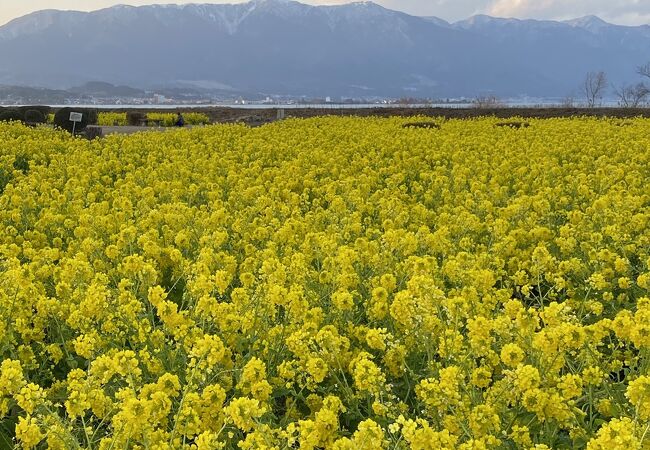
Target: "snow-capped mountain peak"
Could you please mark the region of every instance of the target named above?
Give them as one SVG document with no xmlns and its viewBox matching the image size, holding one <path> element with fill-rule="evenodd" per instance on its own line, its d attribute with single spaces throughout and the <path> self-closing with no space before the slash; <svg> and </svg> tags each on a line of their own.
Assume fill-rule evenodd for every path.
<svg viewBox="0 0 650 450">
<path fill-rule="evenodd" d="M 575 27 L 586 28 L 591 29 L 607 27 L 612 25 L 603 20 L 597 16 L 593 15 L 589 15 L 582 17 L 565 21 L 565 23 Z"/>
</svg>

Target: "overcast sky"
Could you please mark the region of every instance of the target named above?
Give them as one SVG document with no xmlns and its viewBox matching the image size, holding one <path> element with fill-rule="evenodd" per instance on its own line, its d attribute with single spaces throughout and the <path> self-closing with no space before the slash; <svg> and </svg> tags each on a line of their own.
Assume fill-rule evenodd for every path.
<svg viewBox="0 0 650 450">
<path fill-rule="evenodd" d="M 564 19 L 580 17 L 586 15 L 597 15 L 610 22 L 631 25 L 650 24 L 650 0 L 375 0 L 386 7 L 417 15 L 434 15 L 451 21 L 465 18 L 480 13 L 503 17 L 535 18 L 542 19 Z M 112 0 L 0 0 L 0 24 L 33 11 L 49 8 L 60 9 L 91 10 L 110 6 L 119 3 L 138 5 L 157 3 L 157 0 L 125 0 L 121 2 Z M 303 0 L 304 3 L 317 4 L 334 4 L 347 3 L 347 0 Z M 192 3 L 237 3 L 242 1 L 206 1 L 196 0 Z M 162 3 L 173 3 L 173 1 L 161 0 Z M 191 3 L 185 1 L 180 1 L 176 3 Z"/>
</svg>

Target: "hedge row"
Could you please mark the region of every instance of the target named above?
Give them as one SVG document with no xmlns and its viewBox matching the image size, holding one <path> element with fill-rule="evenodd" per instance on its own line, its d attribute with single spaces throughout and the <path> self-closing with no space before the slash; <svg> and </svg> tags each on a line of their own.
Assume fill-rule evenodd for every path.
<svg viewBox="0 0 650 450">
<path fill-rule="evenodd" d="M 50 112 L 51 108 L 47 106 L 24 106 L 20 107 L 12 107 L 0 108 L 0 122 L 17 121 L 32 125 L 45 123 Z"/>
</svg>

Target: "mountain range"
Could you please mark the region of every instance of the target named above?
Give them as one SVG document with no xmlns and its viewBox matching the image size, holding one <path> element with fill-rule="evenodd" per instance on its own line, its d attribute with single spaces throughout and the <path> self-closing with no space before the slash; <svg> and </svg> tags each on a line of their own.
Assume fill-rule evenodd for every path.
<svg viewBox="0 0 650 450">
<path fill-rule="evenodd" d="M 284 95 L 380 97 L 445 97 L 478 95 L 560 97 L 577 91 L 587 72 L 604 70 L 613 84 L 637 82 L 635 68 L 650 61 L 650 26 L 623 26 L 611 24 L 593 16 L 563 22 L 555 21 L 504 19 L 479 15 L 453 24 L 435 17 L 418 17 L 385 8 L 369 1 L 333 6 L 311 6 L 288 0 L 253 0 L 247 3 L 132 6 L 121 5 L 92 12 L 44 10 L 18 18 L 0 27 L 0 84 L 16 84 L 65 89 L 95 80 L 147 89 L 157 86 L 188 86 L 229 93 L 244 92 Z"/>
</svg>

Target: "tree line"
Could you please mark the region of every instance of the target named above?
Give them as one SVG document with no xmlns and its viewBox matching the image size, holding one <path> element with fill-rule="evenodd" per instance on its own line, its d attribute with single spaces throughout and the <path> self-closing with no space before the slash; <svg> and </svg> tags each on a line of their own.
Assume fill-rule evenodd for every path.
<svg viewBox="0 0 650 450">
<path fill-rule="evenodd" d="M 644 80 L 634 83 L 620 86 L 612 85 L 613 91 L 618 100 L 620 106 L 628 108 L 636 108 L 644 104 L 650 96 L 650 87 L 644 82 L 645 78 L 650 80 L 650 62 L 637 68 L 637 74 Z M 609 85 L 607 76 L 605 72 L 601 71 L 597 72 L 589 72 L 586 76 L 581 89 L 586 101 L 588 107 L 592 108 L 597 106 L 601 103 Z"/>
</svg>

